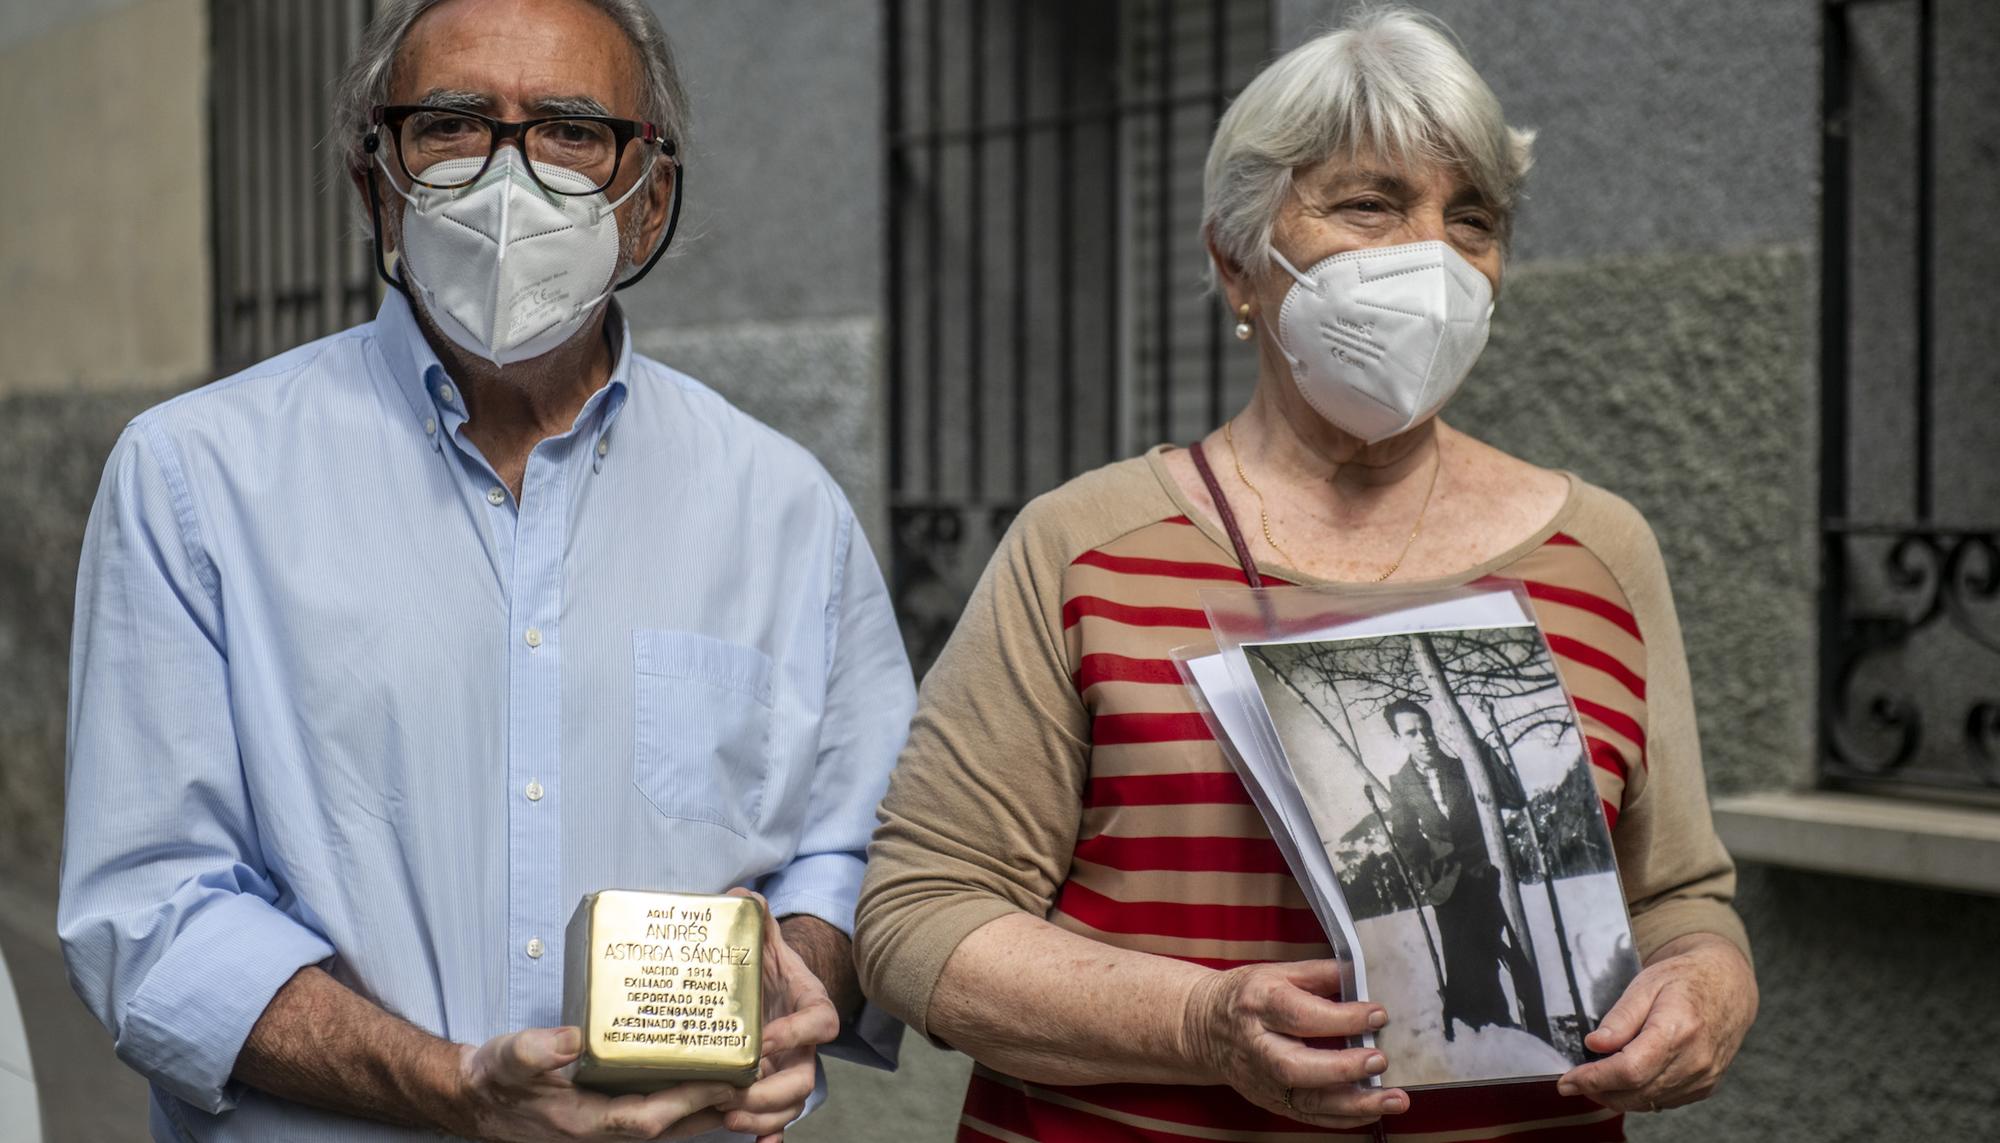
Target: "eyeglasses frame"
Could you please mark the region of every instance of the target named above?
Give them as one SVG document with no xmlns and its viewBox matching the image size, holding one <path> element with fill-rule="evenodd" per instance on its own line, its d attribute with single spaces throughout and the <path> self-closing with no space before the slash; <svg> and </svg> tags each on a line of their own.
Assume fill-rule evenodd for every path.
<svg viewBox="0 0 2000 1143">
<path fill-rule="evenodd" d="M 653 122 L 592 114 L 563 114 L 508 121 L 465 109 L 417 105 L 375 105 L 370 112 L 370 138 L 385 130 L 392 139 L 398 167 L 412 183 L 434 190 L 458 189 L 477 181 L 490 166 L 501 145 L 512 139 L 526 158 L 527 132 L 538 126 L 552 122 L 581 121 L 602 124 L 612 131 L 616 145 L 611 171 L 604 182 L 588 191 L 565 191 L 546 185 L 535 171 L 532 161 L 526 164 L 530 177 L 548 193 L 576 197 L 605 192 L 616 182 L 625 151 L 635 139 L 650 147 L 657 145 L 670 160 L 676 155 L 675 145 Z M 446 113 L 481 121 L 488 126 L 489 150 L 480 168 L 465 180 L 448 184 L 428 183 L 411 170 L 404 155 L 401 128 L 410 116 L 421 113 Z"/>
</svg>

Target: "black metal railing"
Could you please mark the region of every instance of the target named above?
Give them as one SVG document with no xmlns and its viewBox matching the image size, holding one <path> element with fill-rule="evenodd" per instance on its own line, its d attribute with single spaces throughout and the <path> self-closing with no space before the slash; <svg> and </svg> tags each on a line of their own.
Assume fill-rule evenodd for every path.
<svg viewBox="0 0 2000 1143">
<path fill-rule="evenodd" d="M 936 655 L 1000 535 L 1026 500 L 1078 473 L 1162 441 L 1204 433 L 1255 380 L 1249 355 L 1224 355 L 1222 311 L 1201 292 L 1205 258 L 1199 234 L 1201 168 L 1214 126 L 1229 97 L 1261 67 L 1271 39 L 1267 0 L 961 0 L 888 0 L 885 19 L 887 360 L 893 592 L 913 658 L 921 669 Z"/>
<path fill-rule="evenodd" d="M 333 88 L 374 8 L 373 0 L 212 0 L 208 7 L 211 48 L 209 105 L 214 356 L 224 373 L 370 318 L 380 296 L 366 245 L 360 240 L 354 191 L 339 174 L 324 147 Z"/>
<path fill-rule="evenodd" d="M 1959 353 L 1948 371 L 1940 370 L 1940 346 L 1976 341 L 1983 320 L 1970 310 L 1941 315 L 1936 285 L 1944 280 L 1993 283 L 1990 252 L 1939 237 L 1940 211 L 1990 216 L 1986 174 L 1972 187 L 1940 171 L 1941 145 L 1978 150 L 1993 141 L 1941 137 L 1942 103 L 1974 108 L 2000 97 L 1990 67 L 1969 64 L 1941 83 L 1940 44 L 1970 61 L 1989 59 L 1997 23 L 1973 5 L 1950 5 L 1948 27 L 1935 0 L 1824 0 L 1823 181 L 1821 329 L 1822 415 L 1821 508 L 1822 526 L 1820 775 L 1829 786 L 2000 799 L 2000 528 L 1994 476 L 2000 457 L 2000 399 L 1991 357 Z M 1903 172 L 1904 187 L 1882 176 L 1892 168 Z M 1966 38 L 1986 43 L 1961 53 Z"/>
</svg>

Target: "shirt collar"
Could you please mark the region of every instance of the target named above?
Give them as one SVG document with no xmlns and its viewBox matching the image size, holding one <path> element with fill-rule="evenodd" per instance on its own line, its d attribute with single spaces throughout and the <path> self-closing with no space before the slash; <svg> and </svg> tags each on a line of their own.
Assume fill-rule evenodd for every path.
<svg viewBox="0 0 2000 1143">
<path fill-rule="evenodd" d="M 445 435 L 455 430 L 466 421 L 464 398 L 426 338 L 403 291 L 392 288 L 386 291 L 375 322 L 375 340 L 395 385 L 408 404 L 417 428 L 435 449 L 441 449 Z M 593 466 L 600 469 L 607 451 L 610 428 L 627 400 L 632 352 L 630 329 L 617 298 L 609 300 L 605 326 L 615 344 L 613 369 L 606 385 L 591 396 L 580 410 L 572 430 L 593 439 Z"/>
</svg>

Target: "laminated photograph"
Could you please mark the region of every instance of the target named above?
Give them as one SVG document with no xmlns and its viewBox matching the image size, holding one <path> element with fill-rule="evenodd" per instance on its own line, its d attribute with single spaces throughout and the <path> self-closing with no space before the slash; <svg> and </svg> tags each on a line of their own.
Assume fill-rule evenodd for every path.
<svg viewBox="0 0 2000 1143">
<path fill-rule="evenodd" d="M 1411 1088 L 1549 1078 L 1591 1058 L 1583 1042 L 1639 969 L 1612 849 L 1573 705 L 1524 595 L 1510 585 L 1482 586 L 1430 597 L 1349 596 L 1318 589 L 1233 589 L 1203 593 L 1222 651 L 1183 664 L 1274 834 L 1283 833 L 1296 870 L 1312 901 L 1336 946 L 1352 957 L 1350 998 L 1381 1003 L 1392 1019 L 1373 1039 L 1389 1061 L 1382 1084 Z"/>
</svg>

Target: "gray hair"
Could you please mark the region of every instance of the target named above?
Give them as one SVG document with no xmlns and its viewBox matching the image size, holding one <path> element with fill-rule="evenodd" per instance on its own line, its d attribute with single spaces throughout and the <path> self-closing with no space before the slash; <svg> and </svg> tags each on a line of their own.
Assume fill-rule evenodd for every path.
<svg viewBox="0 0 2000 1143">
<path fill-rule="evenodd" d="M 361 141 L 368 130 L 370 109 L 387 100 L 397 55 L 407 34 L 418 18 L 444 0 L 385 0 L 368 27 L 357 52 L 338 84 L 335 96 L 331 137 L 345 166 L 352 171 L 367 164 Z M 653 123 L 675 144 L 678 154 L 687 155 L 688 118 L 685 92 L 677 71 L 670 44 L 654 13 L 640 0 L 588 0 L 617 23 L 630 40 L 642 63 L 641 118 Z"/>
<path fill-rule="evenodd" d="M 1448 28 L 1434 17 L 1405 8 L 1363 6 L 1341 26 L 1295 47 L 1254 78 L 1221 118 L 1205 165 L 1203 229 L 1229 263 L 1254 271 L 1266 267 L 1273 228 L 1296 171 L 1335 157 L 1353 158 L 1371 152 L 1401 161 L 1445 165 L 1461 170 L 1497 213 L 1498 231 L 1504 243 L 1532 156 L 1533 131 L 1507 127 L 1496 97 L 1460 51 Z"/>
</svg>

